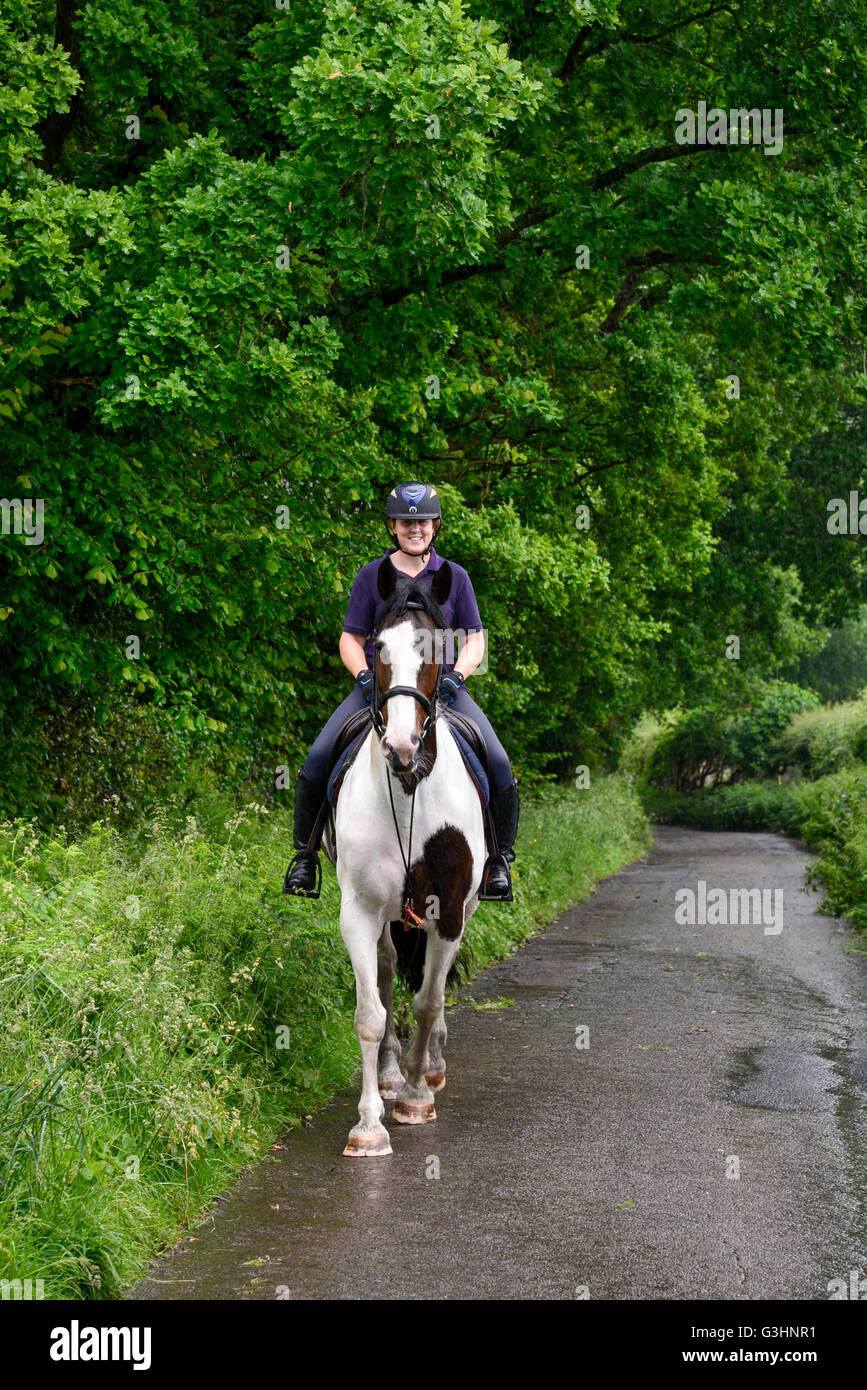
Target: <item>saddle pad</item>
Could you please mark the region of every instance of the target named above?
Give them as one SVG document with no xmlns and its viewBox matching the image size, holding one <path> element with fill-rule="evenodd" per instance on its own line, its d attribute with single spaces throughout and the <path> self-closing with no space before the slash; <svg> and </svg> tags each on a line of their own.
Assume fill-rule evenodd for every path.
<svg viewBox="0 0 867 1390">
<path fill-rule="evenodd" d="M 340 754 L 329 777 L 327 785 L 327 799 L 332 807 L 336 807 L 340 786 L 344 775 L 362 742 L 370 732 L 369 728 L 362 731 Z"/>
<path fill-rule="evenodd" d="M 461 755 L 479 794 L 482 809 L 488 806 L 489 799 L 489 780 L 478 757 L 464 738 L 453 725 L 448 724 L 449 729 L 458 746 Z"/>
<path fill-rule="evenodd" d="M 479 796 L 483 810 L 489 803 L 489 780 L 477 756 L 463 737 L 451 724 L 447 725 L 456 743 Z M 327 798 L 332 807 L 336 807 L 340 788 L 345 772 L 353 759 L 362 740 L 366 738 L 370 730 L 363 730 L 354 741 L 349 744 L 339 757 L 330 775 L 327 786 Z"/>
</svg>

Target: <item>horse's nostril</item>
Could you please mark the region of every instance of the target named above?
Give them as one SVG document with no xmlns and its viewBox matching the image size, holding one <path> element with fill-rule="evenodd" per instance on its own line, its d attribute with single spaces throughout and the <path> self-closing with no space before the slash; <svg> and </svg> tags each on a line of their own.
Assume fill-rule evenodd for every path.
<svg viewBox="0 0 867 1390">
<path fill-rule="evenodd" d="M 410 737 L 410 741 L 414 747 L 418 745 L 420 741 L 417 733 L 412 733 Z"/>
</svg>

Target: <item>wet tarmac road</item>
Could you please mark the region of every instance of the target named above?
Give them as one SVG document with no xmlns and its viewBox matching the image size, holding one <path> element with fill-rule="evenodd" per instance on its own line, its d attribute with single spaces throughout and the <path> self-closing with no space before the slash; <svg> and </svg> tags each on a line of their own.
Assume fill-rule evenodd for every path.
<svg viewBox="0 0 867 1390">
<path fill-rule="evenodd" d="M 340 1157 L 348 1130 L 357 1120 L 358 1086 L 354 1083 L 309 1125 L 280 1141 L 285 1147 L 249 1172 L 184 1246 L 161 1259 L 127 1296 L 136 1299 L 555 1299 L 588 1296 L 593 1299 L 829 1299 L 828 1281 L 867 1271 L 865 1128 L 867 957 L 843 952 L 855 940 L 838 920 L 815 914 L 817 897 L 802 890 L 807 854 L 783 836 L 656 829 L 653 854 L 601 884 L 595 896 L 563 914 L 543 935 L 469 985 L 448 1017 L 447 1085 L 436 1097 L 437 1122 L 422 1126 L 396 1125 L 385 1111 L 395 1153 L 375 1161 Z M 700 880 L 711 889 L 783 889 L 783 931 L 767 935 L 762 925 L 677 925 L 674 894 Z M 468 1001 L 514 999 L 513 1007 L 476 1011 Z"/>
</svg>

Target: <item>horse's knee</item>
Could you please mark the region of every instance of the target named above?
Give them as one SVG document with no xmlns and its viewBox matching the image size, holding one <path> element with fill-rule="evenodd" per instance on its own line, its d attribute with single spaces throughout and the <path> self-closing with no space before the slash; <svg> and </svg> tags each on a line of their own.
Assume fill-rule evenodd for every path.
<svg viewBox="0 0 867 1390">
<path fill-rule="evenodd" d="M 370 1000 L 358 1003 L 355 1013 L 355 1031 L 360 1042 L 371 1042 L 380 1043 L 385 1033 L 387 1018 L 386 1010 L 379 1001 Z"/>
<path fill-rule="evenodd" d="M 441 992 L 438 998 L 429 996 L 420 998 L 416 995 L 413 1011 L 417 1024 L 427 1027 L 433 1027 L 440 1015 L 444 1002 L 444 996 Z"/>
</svg>

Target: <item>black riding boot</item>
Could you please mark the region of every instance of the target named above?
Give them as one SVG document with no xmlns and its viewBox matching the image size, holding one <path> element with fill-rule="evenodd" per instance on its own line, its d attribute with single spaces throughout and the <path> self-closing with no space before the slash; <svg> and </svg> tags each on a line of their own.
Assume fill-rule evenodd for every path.
<svg viewBox="0 0 867 1390">
<path fill-rule="evenodd" d="M 479 897 L 480 901 L 496 901 L 511 902 L 513 898 L 509 863 L 514 861 L 513 847 L 518 825 L 519 806 L 517 783 L 514 778 L 512 784 L 504 790 L 491 789 L 491 809 L 499 847 L 499 854 L 489 856 L 484 869 Z"/>
<path fill-rule="evenodd" d="M 298 852 L 291 861 L 284 880 L 283 893 L 292 893 L 312 898 L 320 897 L 321 881 L 321 869 L 317 852 L 319 841 L 311 852 L 307 848 L 316 819 L 326 795 L 326 784 L 311 779 L 300 773 L 295 785 L 294 822 L 294 845 Z"/>
</svg>

